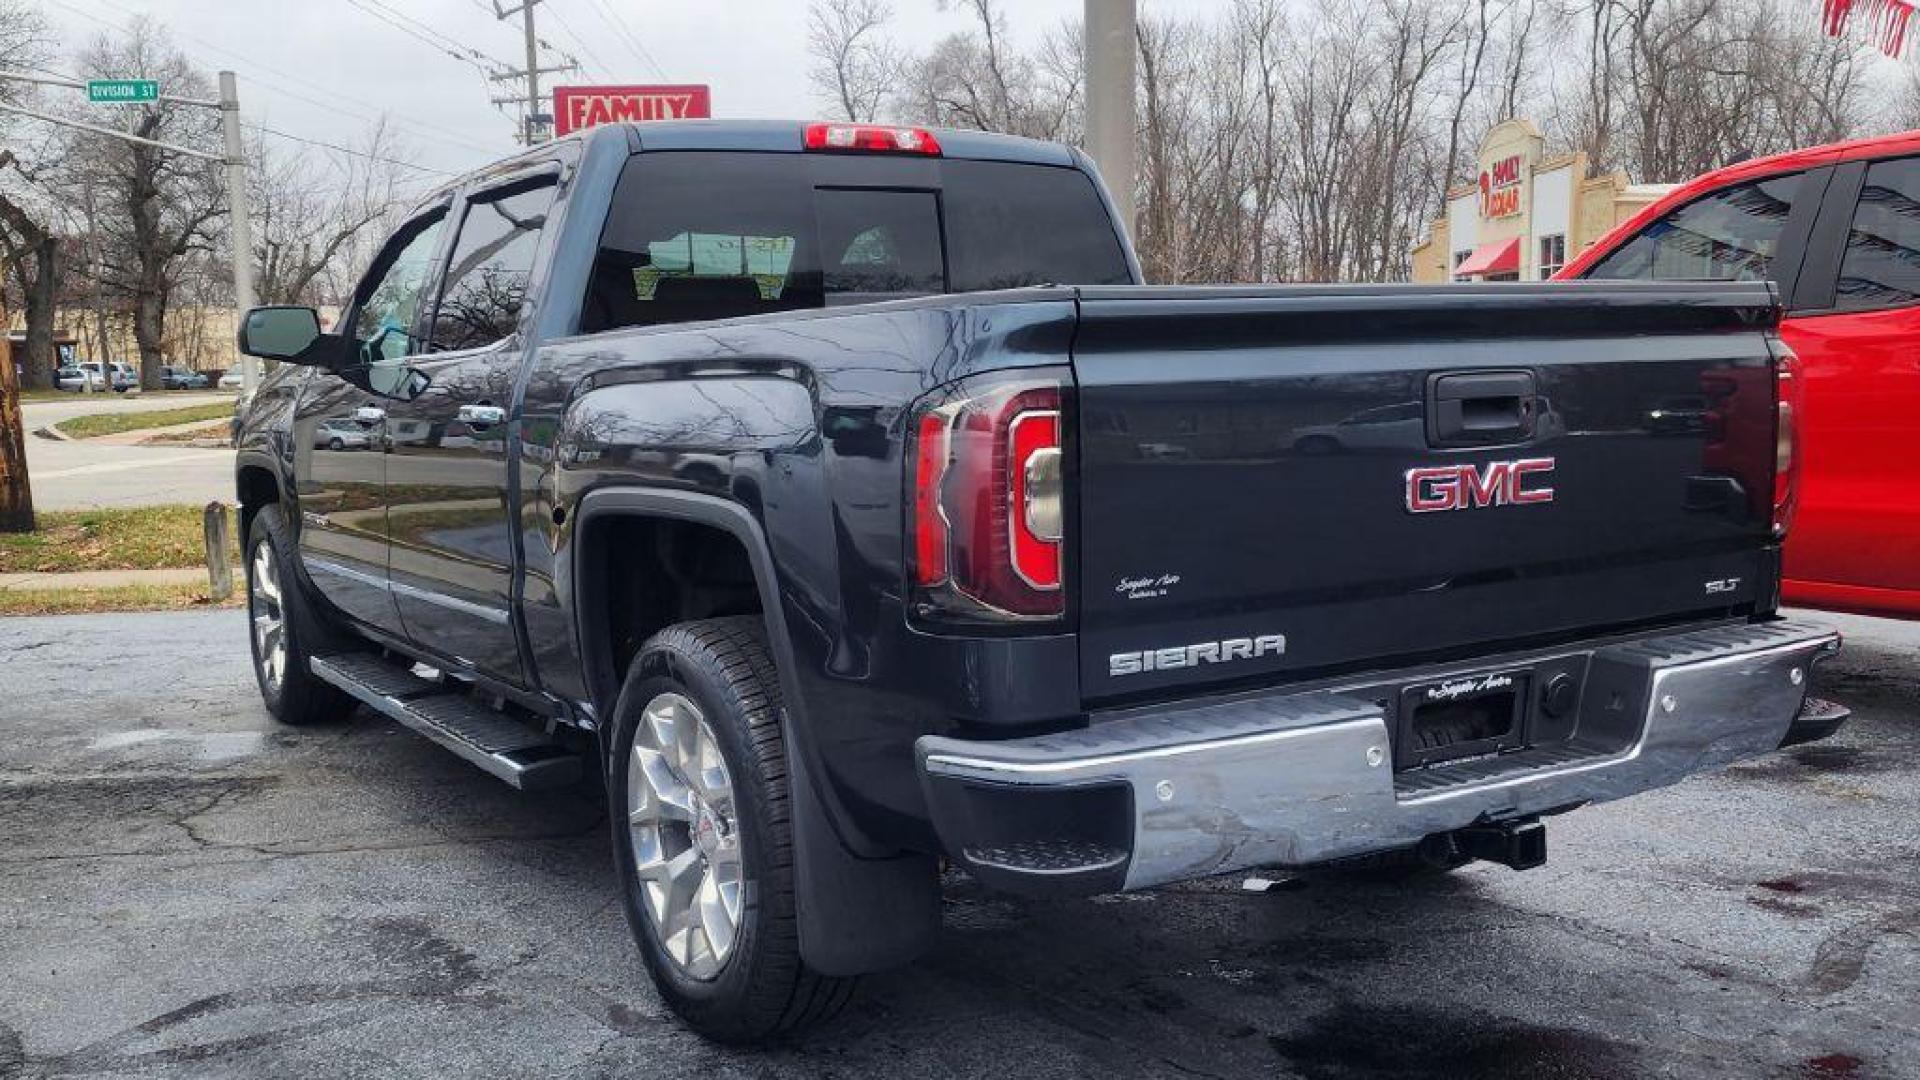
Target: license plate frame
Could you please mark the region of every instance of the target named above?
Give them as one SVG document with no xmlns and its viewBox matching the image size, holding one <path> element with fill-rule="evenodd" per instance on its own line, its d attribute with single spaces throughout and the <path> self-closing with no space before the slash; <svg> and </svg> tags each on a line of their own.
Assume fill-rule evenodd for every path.
<svg viewBox="0 0 1920 1080">
<path fill-rule="evenodd" d="M 1393 741 L 1395 771 L 1402 771 L 1524 749 L 1528 744 L 1532 670 L 1524 668 L 1458 674 L 1401 688 Z"/>
</svg>

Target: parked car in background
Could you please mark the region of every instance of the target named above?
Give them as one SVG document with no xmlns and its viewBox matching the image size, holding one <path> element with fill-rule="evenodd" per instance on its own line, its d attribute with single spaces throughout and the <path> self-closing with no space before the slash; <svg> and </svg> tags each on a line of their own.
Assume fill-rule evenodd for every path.
<svg viewBox="0 0 1920 1080">
<path fill-rule="evenodd" d="M 225 371 L 218 379 L 217 388 L 224 390 L 240 390 L 243 385 L 243 377 L 241 369 L 236 366 Z"/>
<path fill-rule="evenodd" d="M 59 389 L 72 392 L 102 389 L 101 364 L 96 361 L 87 361 L 75 366 L 61 367 L 56 374 L 56 384 Z M 129 365 L 119 362 L 111 362 L 112 388 L 117 392 L 124 392 L 138 385 L 138 375 Z"/>
<path fill-rule="evenodd" d="M 317 450 L 322 448 L 336 451 L 369 449 L 371 445 L 368 430 L 349 417 L 326 418 L 315 425 L 312 444 Z"/>
<path fill-rule="evenodd" d="M 161 369 L 161 379 L 163 388 L 177 390 L 204 389 L 209 386 L 209 380 L 205 374 L 191 369 L 164 364 Z"/>
<path fill-rule="evenodd" d="M 1709 173 L 1681 186 L 1605 236 L 1556 275 L 1556 280 L 1587 279 L 1775 281 L 1786 307 L 1780 335 L 1798 357 L 1797 402 L 1801 482 L 1785 559 L 1784 599 L 1792 604 L 1920 619 L 1920 211 L 1920 130 L 1886 137 L 1834 144 L 1749 161 Z M 1711 426 L 1718 411 L 1708 387 L 1676 390 L 1699 413 L 1664 409 L 1652 426 L 1669 428 L 1685 420 Z"/>
</svg>

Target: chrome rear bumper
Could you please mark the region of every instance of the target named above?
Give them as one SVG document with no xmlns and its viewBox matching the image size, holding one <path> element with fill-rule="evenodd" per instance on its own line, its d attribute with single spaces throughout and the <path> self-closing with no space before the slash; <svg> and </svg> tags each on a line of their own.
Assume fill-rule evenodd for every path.
<svg viewBox="0 0 1920 1080">
<path fill-rule="evenodd" d="M 1304 865 L 1412 845 L 1431 834 L 1621 798 L 1780 747 L 1799 711 L 1813 663 L 1838 649 L 1839 634 L 1815 623 L 1782 620 L 1636 639 L 1585 650 L 1586 680 L 1577 736 L 1560 744 L 1395 775 L 1388 712 L 1378 695 L 1338 688 L 1302 693 L 1245 695 L 1171 708 L 1129 711 L 1070 732 L 996 743 L 926 736 L 917 741 L 919 763 L 936 825 L 950 854 L 993 884 L 1014 889 L 1086 892 L 1141 888 L 1257 866 Z"/>
</svg>

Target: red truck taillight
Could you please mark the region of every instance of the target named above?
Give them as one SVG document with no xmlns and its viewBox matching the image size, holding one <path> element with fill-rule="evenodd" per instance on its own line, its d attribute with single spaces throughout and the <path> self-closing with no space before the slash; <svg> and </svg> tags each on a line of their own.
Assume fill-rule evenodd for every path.
<svg viewBox="0 0 1920 1080">
<path fill-rule="evenodd" d="M 1790 348 L 1777 340 L 1774 345 L 1776 380 L 1775 463 L 1772 505 L 1772 534 L 1777 539 L 1786 537 L 1790 528 L 1797 500 L 1797 483 L 1801 467 L 1798 428 L 1802 386 L 1799 361 Z"/>
<path fill-rule="evenodd" d="M 912 421 L 909 563 L 916 609 L 924 614 L 968 620 L 1001 621 L 1048 619 L 1064 614 L 1063 561 L 1065 479 L 1062 454 L 1064 385 L 1059 375 L 1023 372 L 967 379 L 952 392 L 921 404 Z"/>
</svg>

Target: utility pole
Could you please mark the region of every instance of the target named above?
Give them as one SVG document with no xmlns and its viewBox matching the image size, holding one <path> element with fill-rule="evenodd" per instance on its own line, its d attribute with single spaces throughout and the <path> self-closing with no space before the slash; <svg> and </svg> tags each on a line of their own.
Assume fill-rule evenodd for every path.
<svg viewBox="0 0 1920 1080">
<path fill-rule="evenodd" d="M 234 327 L 236 335 L 246 312 L 257 303 L 253 279 L 250 209 L 248 199 L 247 180 L 240 125 L 235 74 L 230 69 L 218 72 L 219 94 L 228 189 L 231 260 L 236 314 Z M 242 354 L 238 359 L 242 372 L 242 397 L 251 400 L 258 380 L 254 358 Z"/>
<path fill-rule="evenodd" d="M 1100 172 L 1118 216 L 1131 236 L 1135 230 L 1136 124 L 1136 0 L 1084 0 L 1084 22 L 1086 69 L 1086 148 Z"/>
<path fill-rule="evenodd" d="M 540 43 L 536 33 L 534 8 L 542 0 L 524 0 L 514 7 L 503 7 L 498 0 L 494 0 L 493 6 L 498 19 L 503 21 L 517 14 L 521 16 L 525 47 L 525 69 L 521 71 L 500 71 L 488 77 L 493 82 L 511 82 L 524 80 L 524 98 L 513 96 L 492 99 L 495 104 L 524 103 L 524 109 L 521 139 L 523 145 L 532 146 L 543 140 L 542 128 L 551 124 L 551 117 L 542 111 L 540 80 L 542 74 L 566 73 L 578 70 L 577 62 L 543 68 L 539 66 L 538 51 Z"/>
</svg>

